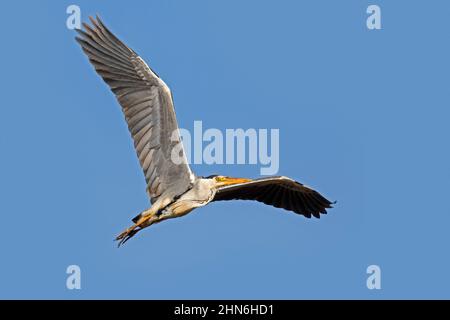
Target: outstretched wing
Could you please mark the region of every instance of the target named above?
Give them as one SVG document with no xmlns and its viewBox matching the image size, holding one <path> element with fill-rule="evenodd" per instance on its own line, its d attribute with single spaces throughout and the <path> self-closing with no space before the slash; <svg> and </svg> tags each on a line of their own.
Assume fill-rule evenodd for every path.
<svg viewBox="0 0 450 320">
<path fill-rule="evenodd" d="M 332 203 L 317 192 L 309 188 L 298 182 L 286 177 L 269 177 L 254 180 L 244 183 L 226 186 L 219 188 L 213 200 L 211 201 L 234 200 L 255 200 L 278 208 L 282 208 L 303 215 L 308 218 L 312 216 L 320 219 L 320 213 L 327 214 L 326 208 L 332 208 Z"/>
<path fill-rule="evenodd" d="M 98 17 L 95 21 L 91 17 L 92 27 L 83 23 L 85 31 L 77 30 L 80 35 L 76 39 L 94 67 L 97 72 L 109 86 L 115 95 L 122 108 L 130 132 L 134 141 L 134 145 L 148 185 L 147 190 L 153 204 L 164 192 L 169 192 L 168 196 L 176 196 L 186 191 L 191 183 L 194 177 L 188 165 L 178 130 L 171 92 L 167 86 L 148 66 L 135 52 L 124 44 L 109 31 Z M 172 151 L 178 158 L 173 162 Z"/>
</svg>

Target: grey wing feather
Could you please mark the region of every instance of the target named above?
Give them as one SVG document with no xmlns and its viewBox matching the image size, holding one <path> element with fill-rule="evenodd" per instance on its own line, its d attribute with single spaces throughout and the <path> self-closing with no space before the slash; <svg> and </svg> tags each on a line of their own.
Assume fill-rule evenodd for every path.
<svg viewBox="0 0 450 320">
<path fill-rule="evenodd" d="M 320 219 L 320 214 L 326 214 L 328 208 L 332 208 L 332 203 L 316 191 L 298 182 L 286 177 L 267 177 L 244 183 L 222 187 L 217 190 L 213 201 L 234 200 L 255 200 L 278 208 L 282 208 L 305 216 L 309 218 L 313 216 Z"/>
<path fill-rule="evenodd" d="M 77 30 L 80 35 L 76 39 L 94 67 L 97 72 L 110 87 L 121 106 L 131 134 L 140 164 L 143 169 L 147 184 L 147 190 L 153 204 L 162 194 L 174 197 L 178 196 L 188 189 L 194 178 L 193 174 L 187 162 L 179 133 L 171 92 L 167 86 L 148 66 L 135 52 L 124 44 L 107 29 L 98 16 L 96 20 L 91 18 L 92 26 L 83 23 L 85 31 Z M 177 164 L 172 159 L 172 153 L 175 149 L 179 157 Z"/>
</svg>

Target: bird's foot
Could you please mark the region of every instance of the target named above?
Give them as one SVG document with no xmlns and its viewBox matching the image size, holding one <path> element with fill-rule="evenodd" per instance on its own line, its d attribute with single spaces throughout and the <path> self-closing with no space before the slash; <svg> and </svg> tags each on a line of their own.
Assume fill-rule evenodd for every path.
<svg viewBox="0 0 450 320">
<path fill-rule="evenodd" d="M 119 241 L 118 246 L 119 247 L 125 243 L 136 234 L 143 229 L 149 226 L 155 222 L 156 220 L 154 215 L 148 215 L 142 217 L 132 226 L 128 228 L 116 237 L 115 241 Z"/>
<path fill-rule="evenodd" d="M 133 225 L 132 227 L 128 228 L 116 237 L 115 241 L 119 241 L 118 246 L 119 247 L 125 243 L 131 238 L 138 232 L 142 229 L 137 226 L 138 225 Z"/>
</svg>

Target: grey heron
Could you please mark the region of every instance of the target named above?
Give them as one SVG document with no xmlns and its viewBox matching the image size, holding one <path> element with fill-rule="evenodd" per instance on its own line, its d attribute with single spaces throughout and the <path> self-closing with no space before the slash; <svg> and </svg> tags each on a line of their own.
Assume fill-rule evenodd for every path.
<svg viewBox="0 0 450 320">
<path fill-rule="evenodd" d="M 206 177 L 196 176 L 188 165 L 178 130 L 171 91 L 163 81 L 137 54 L 114 35 L 97 16 L 95 20 L 90 17 L 92 26 L 83 22 L 84 30 L 77 29 L 79 35 L 76 39 L 96 71 L 110 87 L 122 108 L 147 184 L 147 191 L 151 204 L 150 208 L 145 210 L 133 219 L 133 225 L 116 237 L 120 246 L 141 230 L 151 225 L 165 220 L 183 216 L 195 209 L 204 206 L 213 201 L 235 200 L 254 200 L 291 211 L 309 218 L 313 216 L 320 219 L 320 214 L 326 214 L 328 208 L 332 208 L 332 203 L 316 191 L 290 178 L 281 176 L 255 179 L 237 178 L 217 175 Z M 175 147 L 183 161 L 175 162 L 170 158 Z"/>
</svg>

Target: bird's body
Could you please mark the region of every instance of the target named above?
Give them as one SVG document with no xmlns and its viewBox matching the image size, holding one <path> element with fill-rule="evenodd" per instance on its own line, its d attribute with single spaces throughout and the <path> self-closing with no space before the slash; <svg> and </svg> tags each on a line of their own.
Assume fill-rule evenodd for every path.
<svg viewBox="0 0 450 320">
<path fill-rule="evenodd" d="M 124 243 L 142 229 L 164 220 L 182 216 L 213 201 L 241 199 L 242 200 L 255 200 L 309 217 L 313 216 L 319 218 L 332 203 L 312 189 L 287 177 L 271 177 L 256 179 L 234 178 L 222 176 L 198 177 L 191 170 L 187 162 L 179 133 L 170 89 L 137 54 L 118 39 L 106 28 L 98 17 L 97 20 L 91 19 L 92 25 L 83 24 L 85 31 L 77 30 L 81 36 L 76 38 L 98 73 L 110 87 L 122 107 L 147 184 L 147 192 L 152 203 L 151 207 L 133 219 L 134 224 L 118 236 L 119 244 Z"/>
</svg>

